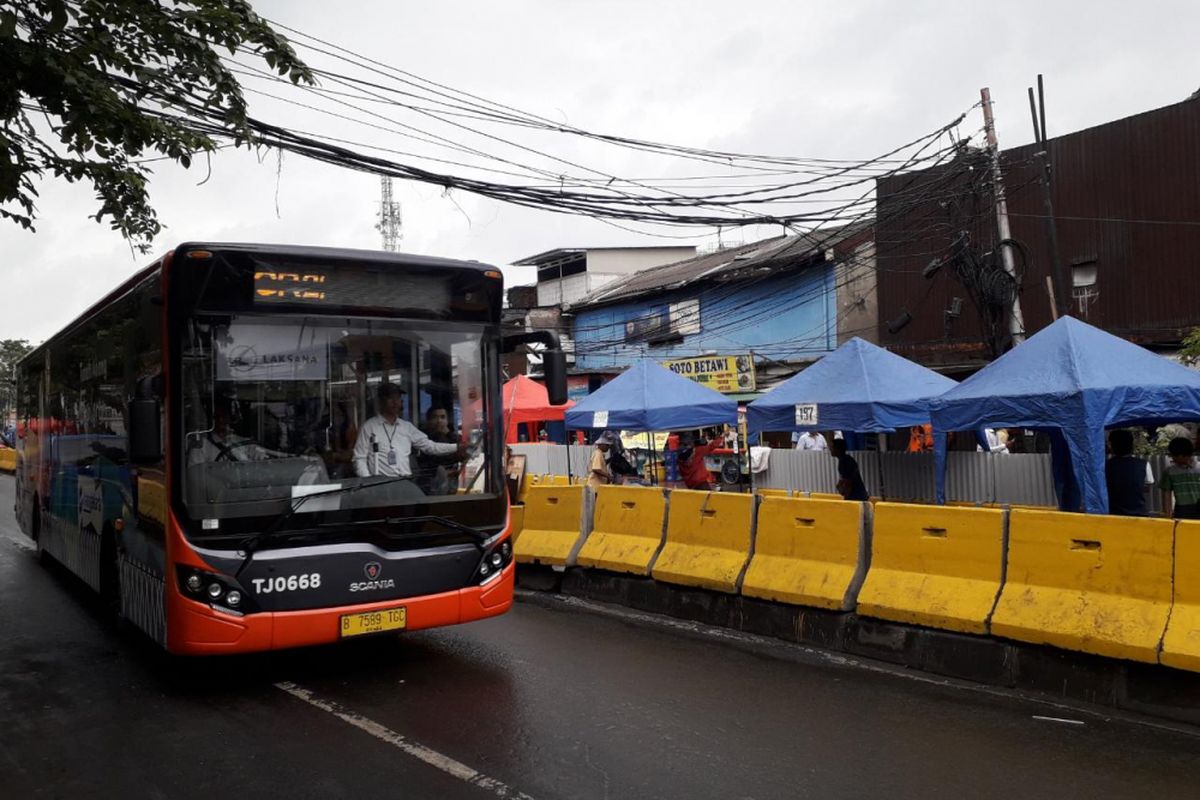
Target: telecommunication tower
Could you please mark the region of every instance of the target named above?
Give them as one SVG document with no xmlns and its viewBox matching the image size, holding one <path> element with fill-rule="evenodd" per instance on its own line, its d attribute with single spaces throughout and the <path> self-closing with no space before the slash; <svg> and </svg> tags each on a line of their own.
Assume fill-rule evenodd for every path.
<svg viewBox="0 0 1200 800">
<path fill-rule="evenodd" d="M 402 237 L 401 232 L 402 221 L 400 204 L 393 199 L 391 176 L 381 176 L 381 201 L 378 222 L 375 227 L 382 234 L 382 248 L 386 251 L 397 251 Z"/>
</svg>

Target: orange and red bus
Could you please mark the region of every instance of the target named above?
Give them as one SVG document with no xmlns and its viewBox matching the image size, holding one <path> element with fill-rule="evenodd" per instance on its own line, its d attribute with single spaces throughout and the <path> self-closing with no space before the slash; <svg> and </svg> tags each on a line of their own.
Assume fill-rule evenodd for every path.
<svg viewBox="0 0 1200 800">
<path fill-rule="evenodd" d="M 289 246 L 190 243 L 181 245 L 123 284 L 22 360 L 18 367 L 17 518 L 40 552 L 59 562 L 100 593 L 106 606 L 175 654 L 237 653 L 333 642 L 358 635 L 442 626 L 500 615 L 513 604 L 514 569 L 503 468 L 500 387 L 502 275 L 488 265 L 391 253 Z M 422 432 L 454 453 L 405 455 L 406 465 L 364 472 L 354 459 L 358 434 L 389 395 L 412 438 L 428 418 L 441 424 Z M 560 351 L 545 359 L 554 397 L 566 395 Z"/>
</svg>

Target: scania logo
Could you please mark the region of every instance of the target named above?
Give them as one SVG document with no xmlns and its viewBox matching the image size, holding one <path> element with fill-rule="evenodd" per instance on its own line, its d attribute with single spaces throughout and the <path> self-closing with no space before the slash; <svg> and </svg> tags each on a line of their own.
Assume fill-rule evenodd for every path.
<svg viewBox="0 0 1200 800">
<path fill-rule="evenodd" d="M 367 579 L 366 581 L 350 583 L 349 588 L 350 592 L 361 592 L 395 588 L 395 579 L 381 579 L 382 565 L 378 562 L 368 562 L 364 567 L 364 573 Z"/>
</svg>

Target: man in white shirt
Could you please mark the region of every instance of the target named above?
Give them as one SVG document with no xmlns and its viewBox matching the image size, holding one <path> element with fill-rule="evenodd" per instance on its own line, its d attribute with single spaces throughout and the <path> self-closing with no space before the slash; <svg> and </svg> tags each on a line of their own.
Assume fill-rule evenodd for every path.
<svg viewBox="0 0 1200 800">
<path fill-rule="evenodd" d="M 793 435 L 794 445 L 796 450 L 826 451 L 828 448 L 826 439 L 822 434 L 810 431 L 806 431 Z"/>
<path fill-rule="evenodd" d="M 361 477 L 412 477 L 410 455 L 413 450 L 430 455 L 445 455 L 456 454 L 461 461 L 466 458 L 466 448 L 460 443 L 436 443 L 418 428 L 406 420 L 400 418 L 403 390 L 397 385 L 385 382 L 379 386 L 378 395 L 380 413 L 368 420 L 359 431 L 353 453 L 353 460 L 356 474 Z"/>
</svg>

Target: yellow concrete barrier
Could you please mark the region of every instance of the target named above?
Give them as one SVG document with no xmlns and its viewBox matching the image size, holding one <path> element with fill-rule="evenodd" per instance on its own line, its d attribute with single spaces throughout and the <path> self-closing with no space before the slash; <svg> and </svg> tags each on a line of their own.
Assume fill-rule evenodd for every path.
<svg viewBox="0 0 1200 800">
<path fill-rule="evenodd" d="M 10 448 L 0 448 L 0 471 L 9 472 L 15 472 L 16 462 L 16 454 L 14 450 Z"/>
<path fill-rule="evenodd" d="M 524 526 L 524 519 L 525 505 L 510 505 L 509 513 L 510 521 L 511 540 L 514 547 Z"/>
<path fill-rule="evenodd" d="M 866 570 L 865 553 L 866 536 L 864 504 L 840 501 L 765 497 L 758 508 L 754 552 L 741 587 L 743 595 L 801 605 L 840 610 L 852 610 Z"/>
<path fill-rule="evenodd" d="M 1173 604 L 1161 649 L 1160 662 L 1165 665 L 1200 672 L 1200 521 L 1177 521 L 1174 535 Z"/>
<path fill-rule="evenodd" d="M 522 477 L 518 493 L 518 502 L 523 504 L 530 488 L 541 483 L 541 475 L 526 473 Z"/>
<path fill-rule="evenodd" d="M 653 578 L 667 582 L 702 587 L 732 593 L 736 591 L 750 554 L 755 499 L 752 495 L 727 493 L 674 490 L 670 494 L 666 543 L 652 568 Z"/>
<path fill-rule="evenodd" d="M 990 616 L 1000 590 L 1004 549 L 1005 512 L 998 510 L 900 504 L 882 502 L 875 505 L 871 537 L 872 549 L 869 571 L 858 597 L 857 610 L 860 615 L 968 633 L 986 633 Z"/>
<path fill-rule="evenodd" d="M 1006 582 L 992 620 L 992 633 L 1008 638 L 1137 661 L 1156 662 L 1171 608 L 1173 525 L 1172 520 L 1076 514 L 1018 509 L 1010 512 L 1010 531 Z"/>
<path fill-rule="evenodd" d="M 811 499 L 818 500 L 822 500 L 843 501 L 844 499 L 840 494 L 834 493 L 812 492 L 808 493 L 808 495 Z"/>
<path fill-rule="evenodd" d="M 755 493 L 763 497 L 780 497 L 785 498 L 791 496 L 791 491 L 787 489 L 767 488 L 760 488 L 755 489 Z"/>
<path fill-rule="evenodd" d="M 586 534 L 584 503 L 586 487 L 570 486 L 537 485 L 529 488 L 526 496 L 523 529 L 515 545 L 516 559 L 520 562 L 565 566 L 571 564 Z"/>
<path fill-rule="evenodd" d="M 580 566 L 645 575 L 650 574 L 650 567 L 662 544 L 666 520 L 667 502 L 666 494 L 662 489 L 618 486 L 601 486 L 595 490 L 595 498 L 592 528 L 575 562 Z"/>
<path fill-rule="evenodd" d="M 547 475 L 545 482 L 553 486 L 566 486 L 571 485 L 570 479 L 565 475 Z"/>
</svg>

